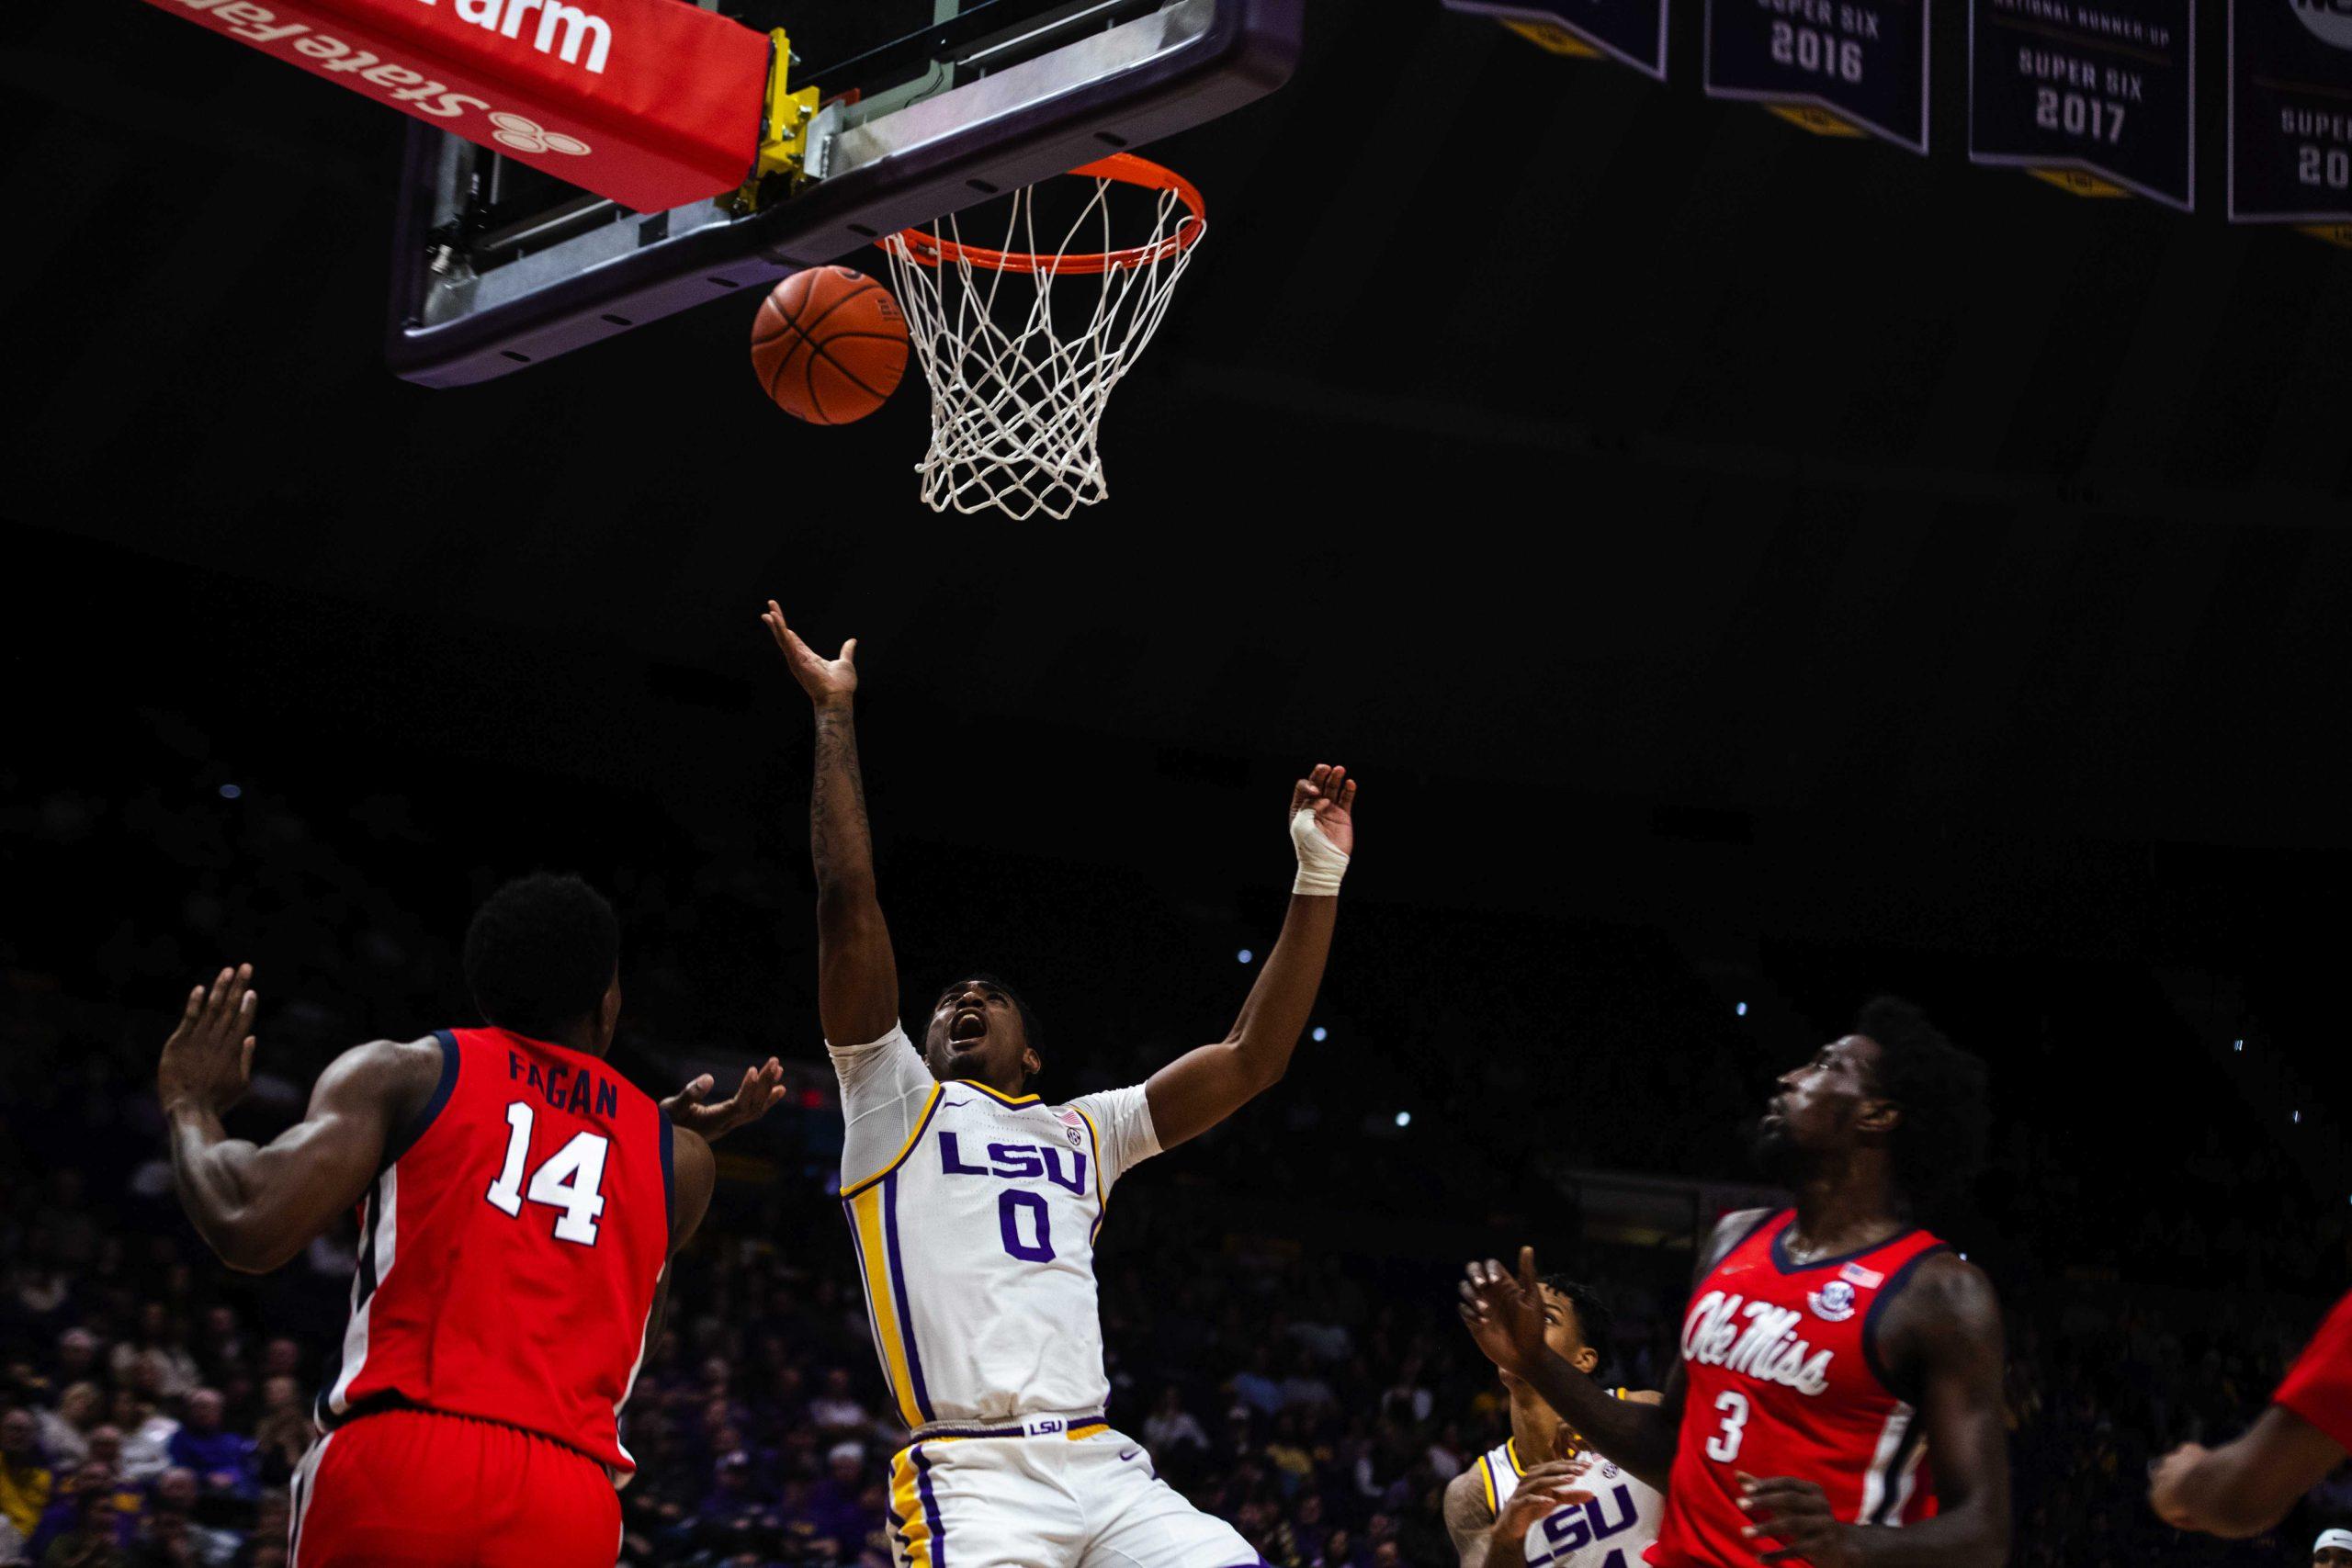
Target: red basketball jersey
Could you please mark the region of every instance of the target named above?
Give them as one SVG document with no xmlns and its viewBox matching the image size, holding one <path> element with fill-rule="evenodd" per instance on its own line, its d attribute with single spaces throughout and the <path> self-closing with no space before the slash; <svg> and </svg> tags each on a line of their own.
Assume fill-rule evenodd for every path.
<svg viewBox="0 0 2352 1568">
<path fill-rule="evenodd" d="M 1936 1507 L 1921 1425 L 1913 1407 L 1891 1389 L 1873 1338 L 1882 1314 L 1924 1258 L 1948 1248 L 1926 1231 L 1910 1230 L 1862 1252 L 1799 1266 L 1789 1261 L 1781 1245 L 1795 1213 L 1786 1210 L 1767 1217 L 1728 1252 L 1702 1282 L 1688 1306 L 1680 1337 L 1687 1390 L 1662 1528 L 1648 1560 L 1661 1568 L 1749 1568 L 1778 1542 L 1743 1540 L 1737 1474 L 1804 1479 L 1822 1485 L 1838 1517 L 1852 1522 L 1901 1525 L 1931 1516 Z"/>
<path fill-rule="evenodd" d="M 320 1425 L 331 1427 L 378 1408 L 415 1407 L 503 1423 L 575 1448 L 624 1477 L 635 1463 L 618 1438 L 618 1418 L 642 1359 L 643 1338 L 671 1240 L 672 1128 L 657 1104 L 599 1058 L 497 1029 L 440 1031 L 443 1072 L 434 1098 L 386 1149 L 382 1167 L 361 1208 L 362 1235 L 341 1371 L 320 1403 Z"/>
</svg>

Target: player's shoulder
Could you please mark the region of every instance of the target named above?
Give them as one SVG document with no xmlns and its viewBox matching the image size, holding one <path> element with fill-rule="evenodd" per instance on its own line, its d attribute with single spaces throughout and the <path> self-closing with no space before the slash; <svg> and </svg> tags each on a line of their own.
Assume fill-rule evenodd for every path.
<svg viewBox="0 0 2352 1568">
<path fill-rule="evenodd" d="M 1913 1354 L 1935 1358 L 1949 1355 L 1971 1356 L 1998 1350 L 2004 1327 L 1997 1292 L 1983 1269 L 1946 1247 L 1922 1255 L 1905 1273 L 1895 1294 L 1883 1300 L 1884 1316 L 1880 1334 L 1898 1359 Z"/>
<path fill-rule="evenodd" d="M 330 1063 L 319 1079 L 319 1092 L 385 1093 L 402 1100 L 414 1093 L 420 1100 L 436 1089 L 448 1067 L 448 1046 L 438 1033 L 410 1040 L 379 1039 L 348 1048 Z"/>
<path fill-rule="evenodd" d="M 1991 1318 L 1997 1321 L 1999 1310 L 1997 1292 L 1984 1270 L 1945 1245 L 1920 1257 L 1902 1295 L 1914 1311 L 1929 1312 L 1942 1317 L 1961 1320 Z"/>
<path fill-rule="evenodd" d="M 1696 1275 L 1702 1277 L 1781 1211 L 1767 1206 L 1732 1211 L 1717 1221 L 1707 1244 L 1701 1251 Z"/>
<path fill-rule="evenodd" d="M 1496 1515 L 1488 1480 L 1484 1472 L 1487 1458 L 1481 1454 L 1446 1483 L 1442 1500 L 1443 1517 L 1449 1529 L 1457 1533 L 1484 1529 L 1494 1522 Z"/>
</svg>

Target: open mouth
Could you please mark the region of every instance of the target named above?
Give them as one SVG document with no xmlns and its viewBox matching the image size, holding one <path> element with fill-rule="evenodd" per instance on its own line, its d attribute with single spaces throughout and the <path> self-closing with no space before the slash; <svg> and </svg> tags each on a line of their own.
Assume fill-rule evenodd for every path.
<svg viewBox="0 0 2352 1568">
<path fill-rule="evenodd" d="M 977 1045 L 985 1040 L 989 1029 L 985 1014 L 978 1010 L 967 1009 L 957 1011 L 951 1020 L 949 1036 L 951 1049 L 963 1050 Z"/>
</svg>

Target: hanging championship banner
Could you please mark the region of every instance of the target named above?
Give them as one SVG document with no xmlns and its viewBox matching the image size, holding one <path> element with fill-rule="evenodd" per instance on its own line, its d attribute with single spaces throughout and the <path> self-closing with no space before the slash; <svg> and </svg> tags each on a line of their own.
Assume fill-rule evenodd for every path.
<svg viewBox="0 0 2352 1568">
<path fill-rule="evenodd" d="M 1443 0 L 1448 9 L 1493 17 L 1540 46 L 1563 55 L 1612 58 L 1662 82 L 1666 77 L 1668 0 Z"/>
<path fill-rule="evenodd" d="M 1928 150 L 1928 0 L 1705 0 L 1704 91 L 1711 96 L 1761 101 L 1804 128 L 1833 135 L 1874 134 L 1923 155 Z"/>
<path fill-rule="evenodd" d="M 1970 157 L 1974 164 L 2019 165 L 2079 195 L 2141 195 L 2186 211 L 2194 206 L 2195 0 L 1971 0 Z"/>
<path fill-rule="evenodd" d="M 2352 0 L 2231 0 L 2228 10 L 2229 219 L 2233 222 L 2292 222 L 2313 226 L 2341 243 L 2352 237 Z"/>
</svg>

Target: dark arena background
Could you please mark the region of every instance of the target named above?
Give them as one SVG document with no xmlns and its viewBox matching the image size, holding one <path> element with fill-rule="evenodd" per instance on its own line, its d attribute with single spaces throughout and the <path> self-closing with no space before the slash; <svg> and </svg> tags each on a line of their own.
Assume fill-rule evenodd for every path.
<svg viewBox="0 0 2352 1568">
<path fill-rule="evenodd" d="M 2144 1500 L 2153 1457 L 2242 1431 L 2352 1274 L 2346 886 L 2351 879 L 2352 251 L 2140 202 L 2088 201 L 1964 159 L 1962 102 L 1934 99 L 1935 153 L 1812 136 L 1754 107 L 1542 50 L 1429 0 L 1316 5 L 1295 78 L 1270 97 L 1153 149 L 1210 195 L 1212 234 L 1104 426 L 1111 500 L 1065 524 L 935 517 L 916 502 L 921 382 L 852 429 L 793 424 L 745 370 L 752 299 L 722 301 L 482 387 L 427 391 L 387 373 L 381 344 L 398 117 L 130 0 L 95 0 L 5 24 L 0 115 L 19 207 L 4 274 L 14 379 L 0 559 L 7 716 L 0 759 L 0 1563 L 282 1564 L 290 1480 L 348 1308 L 352 1225 L 266 1277 L 223 1269 L 175 1201 L 154 1066 L 189 983 L 249 960 L 262 994 L 255 1087 L 230 1130 L 266 1139 L 341 1049 L 473 1021 L 457 951 L 470 909 L 511 875 L 577 870 L 618 907 L 626 1006 L 613 1061 L 649 1092 L 779 1055 L 787 1100 L 720 1146 L 720 1185 L 628 1410 L 623 1562 L 680 1568 L 888 1563 L 887 1463 L 898 1446 L 838 1201 L 842 1118 L 817 1020 L 808 708 L 755 619 L 771 595 L 824 651 L 859 637 L 864 773 L 909 1008 L 974 961 L 1019 984 L 1043 1020 L 1047 1099 L 1129 1083 L 1227 1026 L 1280 923 L 1292 862 L 1276 807 L 1310 763 L 1348 764 L 1362 836 L 1309 1039 L 1264 1100 L 1121 1185 L 1100 1245 L 1113 1420 L 1149 1443 L 1164 1476 L 1282 1568 L 1452 1564 L 1442 1489 L 1508 1431 L 1501 1391 L 1453 1310 L 1461 1264 L 1526 1243 L 1611 1299 L 1610 1381 L 1662 1386 L 1705 1225 L 1763 1192 L 1747 1142 L 1770 1085 L 1883 990 L 1910 997 L 1991 1068 L 1995 1130 L 1985 1175 L 1936 1223 L 1999 1290 L 2020 1568 L 2302 1563 L 2317 1530 L 2352 1523 L 2352 1472 L 2338 1472 L 2268 1535 L 2223 1542 L 2160 1525 Z"/>
</svg>

